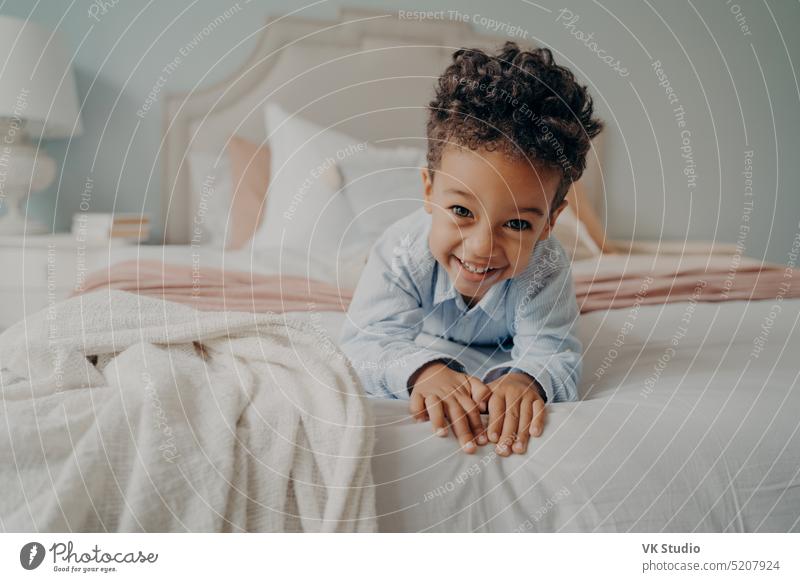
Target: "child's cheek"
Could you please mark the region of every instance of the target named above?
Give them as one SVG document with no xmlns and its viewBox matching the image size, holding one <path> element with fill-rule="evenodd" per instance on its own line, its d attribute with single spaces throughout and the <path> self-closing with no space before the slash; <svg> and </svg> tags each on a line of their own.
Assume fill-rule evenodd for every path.
<svg viewBox="0 0 800 582">
<path fill-rule="evenodd" d="M 429 237 L 429 245 L 432 253 L 437 260 L 442 261 L 448 253 L 449 249 L 447 247 L 446 240 L 447 238 L 442 231 L 441 225 L 433 225 Z"/>
<path fill-rule="evenodd" d="M 446 216 L 432 225 L 431 238 L 435 240 L 438 247 L 445 252 L 450 251 L 453 247 L 458 245 L 460 241 L 460 233 L 457 224 L 449 217 Z"/>
<path fill-rule="evenodd" d="M 514 267 L 512 276 L 515 276 L 526 268 L 533 250 L 533 244 L 522 244 L 520 245 L 514 245 L 514 247 L 507 250 L 507 256 Z"/>
</svg>

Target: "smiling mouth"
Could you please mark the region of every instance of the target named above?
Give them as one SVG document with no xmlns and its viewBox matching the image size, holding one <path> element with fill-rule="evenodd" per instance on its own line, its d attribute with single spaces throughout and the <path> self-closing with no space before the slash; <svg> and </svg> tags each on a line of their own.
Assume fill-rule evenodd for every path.
<svg viewBox="0 0 800 582">
<path fill-rule="evenodd" d="M 494 268 L 486 266 L 482 267 L 469 262 L 465 261 L 458 257 L 455 257 L 463 268 L 471 273 L 478 275 L 485 275 L 497 271 L 500 267 L 494 267 Z"/>
</svg>

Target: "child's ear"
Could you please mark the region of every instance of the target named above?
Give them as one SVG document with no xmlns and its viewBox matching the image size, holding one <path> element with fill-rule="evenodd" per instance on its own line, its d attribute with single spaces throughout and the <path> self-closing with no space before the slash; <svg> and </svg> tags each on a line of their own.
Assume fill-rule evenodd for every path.
<svg viewBox="0 0 800 582">
<path fill-rule="evenodd" d="M 539 240 L 545 240 L 549 237 L 558 217 L 568 206 L 568 202 L 566 197 L 562 202 L 551 214 L 545 227 L 540 235 Z"/>
<path fill-rule="evenodd" d="M 423 183 L 424 205 L 425 211 L 431 215 L 432 209 L 431 197 L 432 195 L 432 174 L 428 168 L 422 168 L 421 175 Z"/>
</svg>

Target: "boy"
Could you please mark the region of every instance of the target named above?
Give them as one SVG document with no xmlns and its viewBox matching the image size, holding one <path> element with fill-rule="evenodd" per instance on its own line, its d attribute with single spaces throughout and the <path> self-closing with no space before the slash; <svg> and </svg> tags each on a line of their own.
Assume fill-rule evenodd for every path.
<svg viewBox="0 0 800 582">
<path fill-rule="evenodd" d="M 418 420 L 430 419 L 436 435 L 447 436 L 449 423 L 465 452 L 474 453 L 478 444 L 495 443 L 498 454 L 525 453 L 529 437 L 542 435 L 546 402 L 576 400 L 582 347 L 575 335 L 577 309 L 568 259 L 559 243 L 548 235 L 565 205 L 567 190 L 582 174 L 591 139 L 601 131 L 602 123 L 593 117 L 593 100 L 568 69 L 556 65 L 548 48 L 525 51 L 509 41 L 494 57 L 479 50 L 460 49 L 438 82 L 436 95 L 429 108 L 427 169 L 423 169 L 424 207 L 394 224 L 376 243 L 357 287 L 342 334 L 342 347 L 371 395 L 408 399 L 411 413 Z M 488 408 L 489 420 L 485 429 L 480 414 Z"/>
</svg>

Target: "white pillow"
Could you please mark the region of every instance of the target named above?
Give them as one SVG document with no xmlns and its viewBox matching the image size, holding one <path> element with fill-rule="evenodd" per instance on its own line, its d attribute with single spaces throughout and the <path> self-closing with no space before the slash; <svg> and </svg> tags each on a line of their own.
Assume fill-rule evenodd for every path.
<svg viewBox="0 0 800 582">
<path fill-rule="evenodd" d="M 271 171 L 265 216 L 254 237 L 254 246 L 260 250 L 285 248 L 306 251 L 317 257 L 328 256 L 340 246 L 341 236 L 353 217 L 347 201 L 335 190 L 338 183 L 335 166 L 337 157 L 357 146 L 358 140 L 331 129 L 326 129 L 296 116 L 292 117 L 276 104 L 267 104 L 265 108 L 265 122 L 271 150 Z"/>
<path fill-rule="evenodd" d="M 270 103 L 265 106 L 265 120 L 271 151 L 271 172 L 265 217 L 254 237 L 254 247 L 259 252 L 284 253 L 288 256 L 305 253 L 309 276 L 345 287 L 354 287 L 372 245 L 383 230 L 404 215 L 418 208 L 422 197 L 419 167 L 424 161 L 423 151 L 412 148 L 379 148 L 332 129 L 325 128 L 297 116 L 292 117 L 279 106 Z"/>
<path fill-rule="evenodd" d="M 217 163 L 218 155 L 204 152 L 191 152 L 188 156 L 188 161 L 193 195 L 192 199 L 198 201 L 192 211 L 190 239 L 193 244 L 222 249 L 226 248 L 226 223 L 229 216 L 232 187 L 232 182 L 229 157 L 226 153 L 222 155 Z"/>
<path fill-rule="evenodd" d="M 384 231 L 398 220 L 420 208 L 423 200 L 423 189 L 420 170 L 426 164 L 425 151 L 410 147 L 382 148 L 369 146 L 365 151 L 348 157 L 338 164 L 344 194 L 354 215 L 353 228 L 358 237 L 358 244 L 350 246 L 346 268 L 342 268 L 342 281 L 354 287 L 367 260 L 371 248 Z"/>
<path fill-rule="evenodd" d="M 350 205 L 359 231 L 371 240 L 367 246 L 371 246 L 384 231 L 396 221 L 418 209 L 422 205 L 423 193 L 421 170 L 426 164 L 425 151 L 409 147 L 381 148 L 369 146 L 363 151 L 347 157 L 337 164 L 342 181 L 345 197 Z"/>
</svg>

